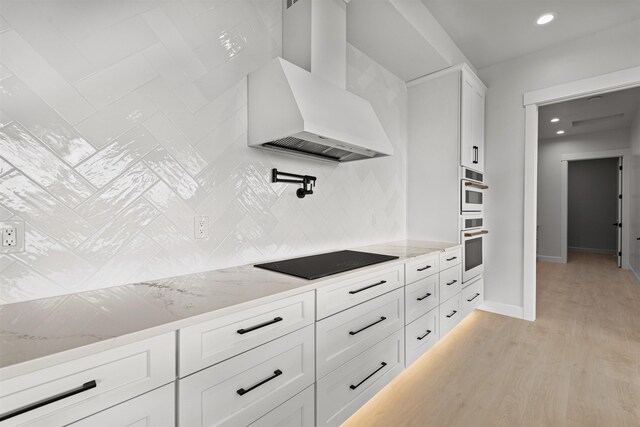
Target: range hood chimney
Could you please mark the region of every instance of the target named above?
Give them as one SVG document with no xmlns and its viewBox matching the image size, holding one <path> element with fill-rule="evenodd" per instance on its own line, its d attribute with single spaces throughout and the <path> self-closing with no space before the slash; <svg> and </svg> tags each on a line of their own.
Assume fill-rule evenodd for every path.
<svg viewBox="0 0 640 427">
<path fill-rule="evenodd" d="M 292 154 L 337 162 L 344 162 L 393 155 L 393 148 L 373 109 L 369 102 L 346 90 L 346 0 L 283 0 L 283 58 L 275 58 L 263 67 L 248 76 L 248 145 Z"/>
</svg>

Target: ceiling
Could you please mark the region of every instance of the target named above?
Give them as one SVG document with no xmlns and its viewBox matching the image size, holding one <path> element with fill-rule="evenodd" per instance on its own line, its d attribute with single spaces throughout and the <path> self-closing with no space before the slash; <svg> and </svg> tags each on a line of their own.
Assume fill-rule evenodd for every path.
<svg viewBox="0 0 640 427">
<path fill-rule="evenodd" d="M 351 0 L 347 7 L 347 41 L 356 47 L 404 81 L 408 81 L 416 78 L 448 67 L 452 65 L 422 33 L 403 16 L 401 11 L 390 0 Z M 425 8 L 418 2 L 421 8 Z"/>
<path fill-rule="evenodd" d="M 638 19 L 640 19 L 640 0 L 634 0 L 485 0 L 421 0 L 469 60 L 478 69 L 550 47 L 554 45 Z M 544 26 L 535 25 L 536 18 L 546 12 L 551 12 L 558 14 L 554 21 Z"/>
<path fill-rule="evenodd" d="M 555 138 L 629 127 L 640 109 L 640 87 L 599 95 L 601 98 L 588 97 L 545 106 L 539 108 L 539 139 Z M 556 116 L 559 120 L 556 124 L 549 121 Z M 566 130 L 563 135 L 556 135 L 557 130 Z"/>
</svg>

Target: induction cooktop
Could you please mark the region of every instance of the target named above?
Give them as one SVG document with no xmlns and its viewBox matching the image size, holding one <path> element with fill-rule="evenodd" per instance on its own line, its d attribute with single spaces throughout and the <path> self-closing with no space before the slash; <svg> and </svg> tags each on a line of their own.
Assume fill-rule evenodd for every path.
<svg viewBox="0 0 640 427">
<path fill-rule="evenodd" d="M 306 279 L 311 280 L 332 275 L 391 260 L 397 259 L 400 257 L 379 254 L 346 250 L 334 252 L 260 264 L 254 265 L 256 267 Z"/>
</svg>

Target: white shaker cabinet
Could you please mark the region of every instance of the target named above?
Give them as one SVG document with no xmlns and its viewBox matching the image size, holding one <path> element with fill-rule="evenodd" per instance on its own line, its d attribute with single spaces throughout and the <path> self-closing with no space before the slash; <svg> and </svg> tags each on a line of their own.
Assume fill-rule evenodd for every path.
<svg viewBox="0 0 640 427">
<path fill-rule="evenodd" d="M 482 82 L 469 70 L 465 66 L 460 70 L 461 80 L 461 103 L 460 126 L 460 165 L 480 172 L 484 172 L 484 124 L 485 96 L 486 88 Z"/>
<path fill-rule="evenodd" d="M 469 67 L 462 64 L 420 78 L 408 83 L 408 99 L 407 214 L 407 230 L 409 239 L 458 242 L 460 238 L 459 231 L 460 197 L 460 166 L 484 173 L 484 102 L 486 88 Z"/>
</svg>

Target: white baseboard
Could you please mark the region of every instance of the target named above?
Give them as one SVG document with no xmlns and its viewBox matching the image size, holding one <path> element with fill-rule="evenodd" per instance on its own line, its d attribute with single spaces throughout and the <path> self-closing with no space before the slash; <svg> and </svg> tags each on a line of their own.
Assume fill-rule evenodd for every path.
<svg viewBox="0 0 640 427">
<path fill-rule="evenodd" d="M 630 264 L 628 267 L 629 270 L 635 278 L 638 283 L 640 284 L 640 274 L 634 270 L 632 266 Z"/>
<path fill-rule="evenodd" d="M 562 257 L 551 256 L 541 255 L 537 255 L 537 260 L 540 261 L 549 262 L 560 263 L 564 263 Z"/>
<path fill-rule="evenodd" d="M 485 300 L 483 304 L 478 308 L 481 310 L 491 312 L 493 313 L 520 319 L 523 319 L 524 315 L 523 307 L 514 305 Z"/>
<path fill-rule="evenodd" d="M 568 247 L 568 251 L 574 252 L 591 253 L 600 254 L 615 255 L 615 250 L 608 249 L 592 248 L 572 247 Z"/>
</svg>

